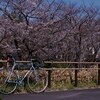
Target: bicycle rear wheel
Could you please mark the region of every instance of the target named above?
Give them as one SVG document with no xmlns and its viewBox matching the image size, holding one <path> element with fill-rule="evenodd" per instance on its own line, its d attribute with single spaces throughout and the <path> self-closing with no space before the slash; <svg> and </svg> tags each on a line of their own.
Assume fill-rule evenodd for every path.
<svg viewBox="0 0 100 100">
<path fill-rule="evenodd" d="M 47 74 L 45 70 L 35 70 L 31 72 L 28 77 L 28 85 L 32 92 L 39 93 L 44 92 L 48 84 L 48 79 Z"/>
<path fill-rule="evenodd" d="M 15 72 L 12 73 L 12 75 L 10 69 L 2 69 L 4 70 L 0 71 L 0 93 L 5 94 L 10 94 L 14 92 L 17 86 L 16 79 L 17 81 L 17 76 Z M 11 76 L 10 77 L 10 75 L 11 75 Z"/>
</svg>

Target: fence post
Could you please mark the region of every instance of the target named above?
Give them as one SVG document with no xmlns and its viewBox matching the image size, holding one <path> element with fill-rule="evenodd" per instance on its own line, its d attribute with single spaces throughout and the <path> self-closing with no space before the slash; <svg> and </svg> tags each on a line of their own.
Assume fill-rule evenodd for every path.
<svg viewBox="0 0 100 100">
<path fill-rule="evenodd" d="M 51 88 L 51 75 L 52 71 L 50 70 L 48 70 L 48 87 Z M 51 68 L 51 63 L 49 63 L 48 66 L 48 68 Z"/>
<path fill-rule="evenodd" d="M 100 85 L 100 64 L 98 64 L 98 85 Z"/>
<path fill-rule="evenodd" d="M 74 86 L 77 87 L 78 80 L 77 79 L 78 70 L 76 69 L 75 70 L 75 82 Z M 78 67 L 78 64 L 75 64 L 75 68 L 79 68 Z"/>
</svg>

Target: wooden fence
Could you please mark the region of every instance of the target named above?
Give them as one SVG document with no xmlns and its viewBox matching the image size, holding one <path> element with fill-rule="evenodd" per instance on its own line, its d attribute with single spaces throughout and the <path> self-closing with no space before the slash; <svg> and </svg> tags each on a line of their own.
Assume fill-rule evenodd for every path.
<svg viewBox="0 0 100 100">
<path fill-rule="evenodd" d="M 48 71 L 48 84 L 49 82 L 48 87 L 51 87 L 51 79 L 52 71 L 55 70 L 59 70 L 57 69 L 62 70 L 66 69 L 69 70 L 74 70 L 75 72 L 74 76 L 75 82 L 74 86 L 77 86 L 78 82 L 78 77 L 77 79 L 78 75 L 78 71 L 81 70 L 91 69 L 98 70 L 97 75 L 98 73 L 98 78 L 97 76 L 98 81 L 98 85 L 100 85 L 100 62 L 69 62 L 59 61 L 61 62 L 55 61 L 44 61 L 44 63 L 48 65 L 46 68 L 43 68 Z M 64 64 L 68 65 L 66 64 L 74 65 L 74 67 L 69 68 L 65 67 L 67 68 L 54 68 L 56 67 L 52 65 L 54 64 Z M 81 66 L 85 64 L 86 65 L 95 65 L 98 67 L 92 67 L 92 68 L 88 66 L 89 67 L 83 67 Z M 22 63 L 28 63 L 31 61 L 17 61 L 15 62 Z M 8 61 L 4 60 L 0 60 L 0 62 L 6 63 Z"/>
</svg>

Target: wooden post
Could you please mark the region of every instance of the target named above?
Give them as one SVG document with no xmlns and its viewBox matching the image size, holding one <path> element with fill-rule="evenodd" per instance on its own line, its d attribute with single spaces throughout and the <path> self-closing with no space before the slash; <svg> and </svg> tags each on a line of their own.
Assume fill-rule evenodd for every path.
<svg viewBox="0 0 100 100">
<path fill-rule="evenodd" d="M 50 70 L 48 70 L 48 87 L 51 88 L 51 75 L 52 71 Z M 52 63 L 48 64 L 48 68 L 51 68 L 51 64 Z"/>
<path fill-rule="evenodd" d="M 78 80 L 77 79 L 78 70 L 76 69 L 75 70 L 75 82 L 74 86 L 77 87 Z M 78 64 L 75 64 L 75 68 L 79 68 L 78 67 Z"/>
<path fill-rule="evenodd" d="M 100 85 L 100 64 L 98 64 L 98 85 Z"/>
</svg>

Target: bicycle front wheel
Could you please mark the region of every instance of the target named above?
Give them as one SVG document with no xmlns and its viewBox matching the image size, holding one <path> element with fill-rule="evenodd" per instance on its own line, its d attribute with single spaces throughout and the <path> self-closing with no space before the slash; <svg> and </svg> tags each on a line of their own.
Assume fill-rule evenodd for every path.
<svg viewBox="0 0 100 100">
<path fill-rule="evenodd" d="M 47 74 L 45 70 L 41 70 L 37 69 L 39 70 L 35 70 L 30 73 L 28 77 L 28 85 L 32 92 L 39 93 L 44 92 L 48 84 L 48 79 Z"/>
<path fill-rule="evenodd" d="M 14 81 L 17 80 L 17 76 L 15 72 L 11 73 L 12 72 L 8 69 L 2 69 L 4 70 L 0 71 L 0 93 L 5 94 L 10 94 L 14 92 L 17 86 L 17 83 Z"/>
</svg>

